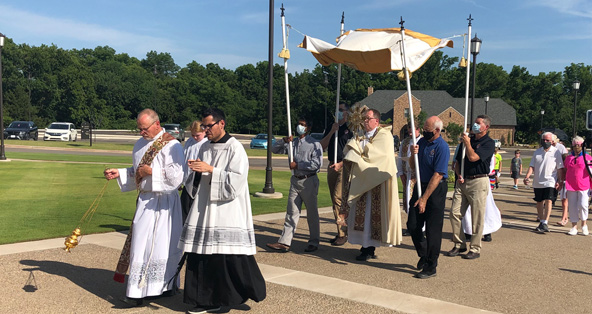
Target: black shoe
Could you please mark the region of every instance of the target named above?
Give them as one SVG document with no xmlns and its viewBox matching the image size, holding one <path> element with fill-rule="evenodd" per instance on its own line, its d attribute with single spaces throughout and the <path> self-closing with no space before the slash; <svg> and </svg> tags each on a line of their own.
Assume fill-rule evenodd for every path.
<svg viewBox="0 0 592 314">
<path fill-rule="evenodd" d="M 483 236 L 482 241 L 487 242 L 491 242 L 492 240 L 491 234 L 487 234 Z"/>
<path fill-rule="evenodd" d="M 459 255 L 459 254 L 467 251 L 467 248 L 459 248 L 455 247 L 445 254 L 450 257 L 454 257 Z"/>
<path fill-rule="evenodd" d="M 536 232 L 541 233 L 550 232 L 548 228 L 547 224 L 541 222 L 537 228 L 535 230 Z"/>
<path fill-rule="evenodd" d="M 217 312 L 221 310 L 221 307 L 219 306 L 198 306 L 188 311 L 186 311 L 190 314 L 199 314 L 208 313 Z"/>
<path fill-rule="evenodd" d="M 420 272 L 414 275 L 415 278 L 421 279 L 425 279 L 436 276 L 436 269 L 431 270 L 427 270 L 425 269 Z"/>
<path fill-rule="evenodd" d="M 119 298 L 121 299 L 119 300 L 123 302 L 129 307 L 138 307 L 143 305 L 143 299 L 141 298 L 130 298 L 126 296 L 126 297 Z"/>
<path fill-rule="evenodd" d="M 318 246 L 310 245 L 309 245 L 305 248 L 304 252 L 313 252 L 317 250 L 318 248 Z"/>
<path fill-rule="evenodd" d="M 462 258 L 465 259 L 470 259 L 468 260 L 476 259 L 480 257 L 480 253 L 472 252 L 472 251 L 466 254 L 467 255 L 462 255 Z"/>
<path fill-rule="evenodd" d="M 416 267 L 418 270 L 422 270 L 427 263 L 426 259 L 425 257 L 421 257 L 418 262 Z"/>
<path fill-rule="evenodd" d="M 347 236 L 342 236 L 344 237 L 338 237 L 332 242 L 331 243 L 332 246 L 340 246 L 344 245 L 347 241 Z"/>
<path fill-rule="evenodd" d="M 378 257 L 374 254 L 375 250 L 375 247 L 371 246 L 369 247 L 364 247 L 360 248 L 360 249 L 361 254 L 355 258 L 357 259 L 355 260 L 362 261 L 366 261 L 372 258 L 372 259 L 376 259 Z"/>
<path fill-rule="evenodd" d="M 361 261 L 366 261 L 370 259 L 376 259 L 377 257 L 377 256 L 373 254 L 363 253 L 362 253 L 358 256 L 356 256 L 356 260 Z"/>
<path fill-rule="evenodd" d="M 339 237 L 340 236 L 336 236 L 328 242 L 331 244 L 333 244 Z"/>
</svg>

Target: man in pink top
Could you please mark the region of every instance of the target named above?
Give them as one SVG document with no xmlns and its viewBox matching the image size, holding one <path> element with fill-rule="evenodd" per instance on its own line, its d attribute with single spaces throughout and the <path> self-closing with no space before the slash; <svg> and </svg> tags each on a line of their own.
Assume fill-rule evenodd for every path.
<svg viewBox="0 0 592 314">
<path fill-rule="evenodd" d="M 571 153 L 567 156 L 564 162 L 566 173 L 566 178 L 565 185 L 568 202 L 569 219 L 572 223 L 572 227 L 568 233 L 570 235 L 574 235 L 578 234 L 577 223 L 579 219 L 581 223 L 582 234 L 586 236 L 589 232 L 586 223 L 588 216 L 588 191 L 590 188 L 590 170 L 588 167 L 592 162 L 592 157 L 584 153 L 583 146 L 583 138 L 576 136 L 573 140 Z"/>
</svg>

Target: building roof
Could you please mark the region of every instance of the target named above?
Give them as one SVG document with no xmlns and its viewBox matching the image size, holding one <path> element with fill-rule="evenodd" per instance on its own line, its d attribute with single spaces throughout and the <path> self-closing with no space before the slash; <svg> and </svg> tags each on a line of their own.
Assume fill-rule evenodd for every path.
<svg viewBox="0 0 592 314">
<path fill-rule="evenodd" d="M 438 115 L 451 106 L 461 114 L 465 112 L 465 98 L 454 98 L 445 91 L 438 90 L 432 91 L 411 91 L 413 97 L 421 101 L 421 109 L 429 116 Z M 405 94 L 407 90 L 378 90 L 359 102 L 362 104 L 380 111 L 382 120 L 392 119 L 393 113 L 394 100 L 399 98 Z M 487 114 L 492 118 L 492 125 L 516 126 L 516 113 L 515 109 L 500 98 L 491 98 L 487 105 Z M 475 117 L 485 113 L 485 102 L 483 98 L 476 98 L 474 103 Z M 469 98 L 468 114 L 470 119 L 470 100 Z"/>
</svg>

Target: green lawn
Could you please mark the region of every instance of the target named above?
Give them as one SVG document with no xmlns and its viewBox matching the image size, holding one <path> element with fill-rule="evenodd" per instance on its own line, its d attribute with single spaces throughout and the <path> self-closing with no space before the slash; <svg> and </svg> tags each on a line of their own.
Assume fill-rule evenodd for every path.
<svg viewBox="0 0 592 314">
<path fill-rule="evenodd" d="M 131 156 L 105 156 L 35 153 L 11 153 L 8 158 L 38 160 L 44 160 L 49 162 L 25 161 L 0 162 L 0 173 L 3 177 L 0 181 L 0 244 L 66 236 L 78 225 L 80 219 L 93 202 L 106 181 L 102 175 L 103 170 L 108 167 L 128 167 L 131 163 Z M 121 193 L 116 182 L 112 181 L 108 185 L 107 189 L 91 222 L 82 226 L 83 234 L 116 231 L 128 229 L 135 210 L 136 192 Z M 251 197 L 253 215 L 285 211 L 291 176 L 291 172 L 275 170 L 273 174 L 273 185 L 276 191 L 284 194 L 282 199 L 266 199 Z M 262 191 L 265 184 L 265 170 L 249 170 L 249 187 L 251 194 Z M 332 206 L 326 181 L 326 173 L 319 173 L 320 184 L 318 196 L 318 207 Z M 398 191 L 402 191 L 400 182 Z"/>
<path fill-rule="evenodd" d="M 115 166 L 124 167 L 128 165 L 50 162 L 13 161 L 0 164 L 0 172 L 3 176 L 0 185 L 0 244 L 66 236 L 77 226 L 80 219 L 93 202 L 105 183 L 102 172 L 105 168 Z M 90 223 L 81 227 L 84 234 L 124 230 L 129 227 L 135 208 L 136 192 L 121 193 L 116 182 L 111 181 Z M 290 172 L 282 171 L 273 171 L 273 182 L 275 190 L 283 193 L 283 198 L 270 200 L 252 197 L 253 215 L 285 211 L 289 184 Z M 265 170 L 251 170 L 249 174 L 249 186 L 251 194 L 263 190 L 265 179 Z M 320 174 L 319 207 L 330 206 L 331 203 L 326 182 L 326 176 Z M 72 159 L 86 159 L 90 157 L 78 155 L 67 155 Z M 42 160 L 55 155 L 46 154 L 50 156 L 39 156 Z M 102 160 L 104 156 L 93 156 Z"/>
</svg>

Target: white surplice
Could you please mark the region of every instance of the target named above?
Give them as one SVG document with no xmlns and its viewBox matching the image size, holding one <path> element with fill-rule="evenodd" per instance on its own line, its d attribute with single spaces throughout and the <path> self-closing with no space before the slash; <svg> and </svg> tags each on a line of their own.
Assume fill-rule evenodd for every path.
<svg viewBox="0 0 592 314">
<path fill-rule="evenodd" d="M 177 248 L 182 226 L 182 218 L 181 207 L 178 189 L 183 179 L 183 148 L 177 140 L 171 140 L 154 158 L 151 165 L 152 175 L 144 177 L 140 184 L 140 192 L 138 197 L 136 210 L 133 222 L 129 274 L 126 295 L 131 298 L 138 298 L 161 295 L 164 291 L 171 290 L 173 283 L 167 287 L 167 282 L 174 276 L 182 251 Z M 141 138 L 136 142 L 133 151 L 133 167 L 118 169 L 120 174 L 117 180 L 122 192 L 136 191 L 135 172 L 142 158 L 154 141 Z M 163 135 L 163 130 L 154 138 L 156 139 Z"/>
<path fill-rule="evenodd" d="M 256 251 L 255 237 L 254 233 L 248 184 L 248 171 L 249 167 L 248 158 L 242 144 L 232 136 L 226 143 L 215 143 L 207 142 L 203 144 L 198 155 L 199 159 L 214 167 L 213 173 L 202 173 L 196 197 L 184 227 L 179 246 L 183 251 L 201 254 L 221 254 L 254 255 Z"/>
</svg>

